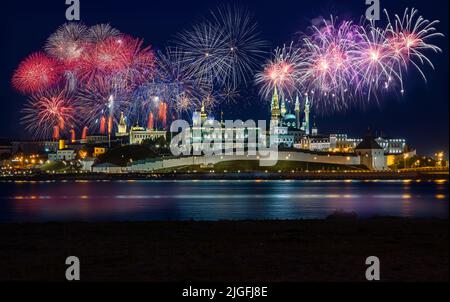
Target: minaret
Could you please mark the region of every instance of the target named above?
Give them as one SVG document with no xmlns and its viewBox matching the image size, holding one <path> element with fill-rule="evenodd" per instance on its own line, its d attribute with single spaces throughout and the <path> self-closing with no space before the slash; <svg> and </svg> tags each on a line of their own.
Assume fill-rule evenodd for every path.
<svg viewBox="0 0 450 302">
<path fill-rule="evenodd" d="M 318 129 L 316 123 L 315 116 L 314 118 L 313 127 L 311 131 L 312 136 L 317 136 L 318 134 Z"/>
<path fill-rule="evenodd" d="M 305 116 L 304 125 L 304 130 L 306 134 L 306 135 L 310 135 L 310 103 L 308 94 L 306 94 L 305 108 L 304 111 Z"/>
<path fill-rule="evenodd" d="M 277 88 L 275 87 L 274 93 L 272 98 L 271 111 L 271 125 L 270 123 L 271 128 L 279 126 L 280 116 L 279 98 Z"/>
<path fill-rule="evenodd" d="M 295 108 L 296 124 L 296 128 L 300 129 L 301 126 L 300 121 L 300 110 L 301 112 L 300 105 L 300 101 L 298 95 L 296 97 Z"/>
<path fill-rule="evenodd" d="M 207 115 L 205 109 L 204 101 L 202 101 L 201 110 L 200 117 L 201 115 L 201 124 L 204 125 L 204 124 L 207 119 Z"/>
<path fill-rule="evenodd" d="M 126 136 L 127 134 L 127 127 L 125 119 L 123 112 L 121 112 L 121 114 L 118 126 L 118 131 L 116 135 L 119 136 Z"/>
<path fill-rule="evenodd" d="M 281 104 L 281 116 L 283 117 L 285 116 L 287 112 L 285 99 L 283 97 Z"/>
</svg>

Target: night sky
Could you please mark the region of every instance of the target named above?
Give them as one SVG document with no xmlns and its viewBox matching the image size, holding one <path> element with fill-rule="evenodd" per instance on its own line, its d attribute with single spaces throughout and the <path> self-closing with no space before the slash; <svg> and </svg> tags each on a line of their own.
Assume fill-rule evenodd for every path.
<svg viewBox="0 0 450 302">
<path fill-rule="evenodd" d="M 316 119 L 320 133 L 347 133 L 352 136 L 362 136 L 368 127 L 393 138 L 407 138 L 410 144 L 422 154 L 432 154 L 438 150 L 444 150 L 448 153 L 449 140 L 448 91 L 449 70 L 448 23 L 448 0 L 397 0 L 393 1 L 381 0 L 382 7 L 387 8 L 389 12 L 402 14 L 406 7 L 416 7 L 424 17 L 431 20 L 438 19 L 442 23 L 437 27 L 446 37 L 432 40 L 444 50 L 442 54 L 430 55 L 436 68 L 435 72 L 428 67 L 423 68 L 428 78 L 427 84 L 413 68 L 406 78 L 406 94 L 402 97 L 391 95 L 382 100 L 381 105 L 372 105 L 365 109 L 330 115 L 318 115 Z M 2 2 L 1 7 L 2 16 L 0 20 L 0 99 L 2 103 L 0 114 L 0 138 L 25 138 L 29 136 L 20 124 L 20 112 L 26 98 L 14 92 L 10 85 L 11 75 L 21 60 L 32 52 L 40 50 L 43 46 L 47 37 L 65 22 L 65 0 L 50 0 L 42 1 L 22 0 Z M 146 44 L 150 44 L 155 48 L 164 48 L 176 33 L 208 15 L 210 10 L 226 2 L 226 0 L 91 0 L 81 0 L 81 19 L 87 25 L 94 25 L 98 23 L 108 23 L 125 33 L 145 39 Z M 315 17 L 333 15 L 352 19 L 356 21 L 366 12 L 365 0 L 320 0 L 310 1 L 288 0 L 248 0 L 231 2 L 249 8 L 258 22 L 261 35 L 273 48 L 284 43 L 289 43 L 296 33 L 305 29 Z M 228 116 L 233 118 L 252 119 L 268 118 L 269 102 L 261 102 L 255 87 L 248 87 L 239 101 L 239 105 L 225 110 Z"/>
</svg>

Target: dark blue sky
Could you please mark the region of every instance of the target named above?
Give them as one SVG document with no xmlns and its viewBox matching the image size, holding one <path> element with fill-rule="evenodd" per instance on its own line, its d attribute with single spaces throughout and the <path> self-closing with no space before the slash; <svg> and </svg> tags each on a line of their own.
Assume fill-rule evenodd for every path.
<svg viewBox="0 0 450 302">
<path fill-rule="evenodd" d="M 295 33 L 305 29 L 313 18 L 332 15 L 351 18 L 357 22 L 366 9 L 365 0 L 321 0 L 309 1 L 287 0 L 249 0 L 243 1 L 209 0 L 81 0 L 81 20 L 88 25 L 107 22 L 125 33 L 144 38 L 146 43 L 152 44 L 156 48 L 162 48 L 177 32 L 208 15 L 209 11 L 224 3 L 237 3 L 250 9 L 254 14 L 263 37 L 274 47 L 290 41 Z M 431 154 L 440 149 L 448 151 L 448 134 L 449 130 L 448 107 L 449 99 L 447 83 L 449 79 L 448 14 L 448 0 L 397 0 L 393 1 L 381 0 L 381 6 L 391 12 L 403 13 L 405 7 L 415 7 L 428 19 L 437 19 L 441 21 L 439 28 L 447 37 L 435 40 L 443 50 L 442 54 L 431 56 L 437 70 L 424 67 L 429 81 L 424 82 L 418 73 L 413 71 L 406 77 L 406 93 L 404 97 L 391 96 L 384 99 L 381 106 L 372 106 L 364 110 L 354 110 L 349 112 L 317 117 L 317 123 L 321 132 L 346 133 L 356 136 L 361 136 L 369 126 L 392 137 L 404 137 L 422 153 Z M 65 0 L 50 0 L 42 1 L 22 0 L 2 2 L 1 7 L 2 16 L 0 20 L 0 100 L 2 104 L 0 114 L 0 137 L 28 137 L 19 122 L 21 107 L 26 99 L 10 89 L 10 79 L 13 71 L 22 59 L 31 53 L 41 49 L 47 37 L 65 22 Z M 228 110 L 231 117 L 252 118 L 267 118 L 268 103 L 261 103 L 251 87 L 244 94 L 252 97 L 241 101 L 241 105 Z"/>
</svg>

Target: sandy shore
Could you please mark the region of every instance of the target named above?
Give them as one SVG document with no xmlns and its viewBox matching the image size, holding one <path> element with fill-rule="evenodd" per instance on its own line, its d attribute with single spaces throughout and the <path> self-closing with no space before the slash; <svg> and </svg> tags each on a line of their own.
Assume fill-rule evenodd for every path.
<svg viewBox="0 0 450 302">
<path fill-rule="evenodd" d="M 64 263 L 66 257 L 74 255 L 80 257 L 83 281 L 309 281 L 364 281 L 366 257 L 375 255 L 381 259 L 383 281 L 448 281 L 449 273 L 448 259 L 449 253 L 448 220 L 378 218 L 366 220 L 337 221 L 333 220 L 315 221 L 171 222 L 113 223 L 94 223 L 0 224 L 0 281 L 25 280 L 64 281 L 66 267 Z"/>
</svg>

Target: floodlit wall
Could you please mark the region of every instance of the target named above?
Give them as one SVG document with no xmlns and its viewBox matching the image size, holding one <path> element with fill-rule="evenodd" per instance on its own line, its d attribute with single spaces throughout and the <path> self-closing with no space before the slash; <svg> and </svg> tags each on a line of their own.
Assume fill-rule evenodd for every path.
<svg viewBox="0 0 450 302">
<path fill-rule="evenodd" d="M 181 158 L 155 161 L 139 162 L 134 164 L 127 168 L 128 171 L 133 172 L 148 172 L 163 169 L 169 169 L 183 166 L 198 165 L 202 166 L 213 165 L 221 162 L 230 161 L 237 161 L 260 160 L 259 156 L 250 156 L 246 155 L 240 156 L 235 155 L 233 156 L 218 156 L 186 157 Z M 351 156 L 325 155 L 317 155 L 309 153 L 297 152 L 278 152 L 278 160 L 281 161 L 306 162 L 313 163 L 332 164 L 345 165 L 361 165 L 360 157 L 355 155 Z"/>
</svg>

